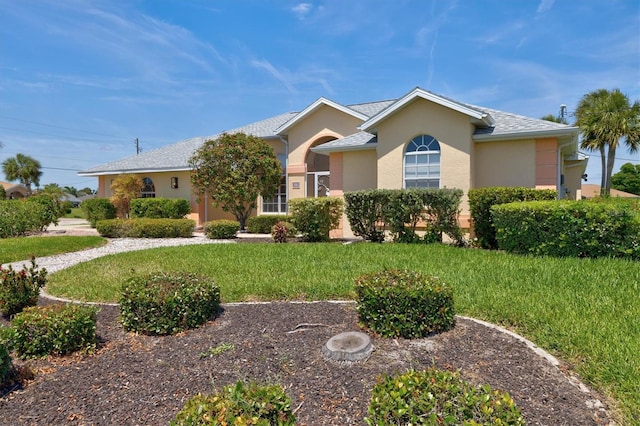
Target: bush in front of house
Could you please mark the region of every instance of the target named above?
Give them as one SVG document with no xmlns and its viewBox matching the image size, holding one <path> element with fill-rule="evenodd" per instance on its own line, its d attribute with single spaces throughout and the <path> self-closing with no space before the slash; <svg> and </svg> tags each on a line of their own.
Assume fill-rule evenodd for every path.
<svg viewBox="0 0 640 426">
<path fill-rule="evenodd" d="M 366 327 L 385 337 L 421 338 L 433 333 L 447 331 L 455 326 L 455 313 L 452 289 L 438 278 L 425 275 L 419 272 L 406 270 L 385 270 L 376 273 L 366 274 L 356 278 L 354 289 L 356 293 L 357 309 L 360 323 Z"/>
<path fill-rule="evenodd" d="M 274 225 L 280 221 L 287 220 L 287 216 L 279 215 L 262 215 L 258 216 L 253 216 L 247 219 L 247 223 L 246 228 L 247 232 L 251 233 L 264 234 L 269 234 Z"/>
<path fill-rule="evenodd" d="M 333 197 L 321 197 L 317 198 L 304 198 L 291 200 L 289 203 L 289 209 L 291 216 L 291 221 L 296 228 L 302 235 L 305 241 L 314 242 L 329 241 L 329 233 L 331 229 L 336 229 L 339 225 L 343 210 L 343 202 L 341 198 Z"/>
<path fill-rule="evenodd" d="M 637 202 L 610 199 L 593 201 L 589 200 L 579 201 L 534 201 L 499 205 L 492 208 L 493 219 L 499 249 L 512 253 L 560 257 L 616 257 L 636 260 L 640 259 L 640 207 Z"/>
<path fill-rule="evenodd" d="M 488 187 L 472 189 L 468 192 L 470 210 L 474 231 L 480 247 L 487 249 L 498 249 L 498 243 L 496 237 L 496 232 L 491 211 L 492 206 L 522 201 L 534 201 L 555 200 L 558 193 L 554 190 L 540 190 L 531 188 L 519 187 Z"/>
<path fill-rule="evenodd" d="M 357 236 L 361 237 L 368 241 L 377 242 L 383 242 L 385 239 L 385 222 L 384 207 L 389 204 L 391 191 L 387 190 L 365 190 L 361 191 L 349 192 L 344 193 L 345 207 L 345 213 L 349 221 L 352 232 Z"/>
<path fill-rule="evenodd" d="M 204 232 L 207 237 L 211 239 L 231 239 L 236 237 L 236 235 L 240 230 L 240 223 L 237 221 L 224 219 L 210 221 L 204 224 Z"/>
<path fill-rule="evenodd" d="M 220 302 L 220 289 L 210 278 L 188 273 L 154 273 L 144 276 L 135 276 L 128 279 L 123 284 L 119 300 L 120 308 L 120 319 L 125 330 L 138 332 L 153 335 L 163 335 L 174 334 L 191 328 L 195 328 L 207 321 L 218 313 Z"/>
<path fill-rule="evenodd" d="M 272 227 L 271 232 L 272 237 L 276 243 L 286 243 L 288 238 L 292 238 L 296 236 L 297 231 L 295 227 L 290 222 L 279 221 Z"/>
<path fill-rule="evenodd" d="M 188 200 L 180 198 L 139 198 L 131 200 L 130 205 L 130 218 L 171 219 L 181 219 L 191 212 L 191 207 Z"/>
<path fill-rule="evenodd" d="M 28 306 L 34 306 L 37 302 L 40 290 L 46 283 L 47 271 L 43 268 L 38 270 L 34 257 L 31 257 L 31 267 L 23 266 L 22 270 L 18 271 L 13 269 L 11 265 L 6 268 L 0 266 L 0 313 L 4 316 L 10 316 L 18 313 Z"/>
<path fill-rule="evenodd" d="M 422 371 L 411 371 L 394 376 L 380 376 L 373 390 L 365 422 L 369 425 L 496 425 L 524 425 L 525 422 L 520 410 L 507 392 L 491 389 L 489 385 L 475 386 L 461 379 L 459 372 L 444 371 L 432 368 Z"/>
<path fill-rule="evenodd" d="M 296 420 L 291 408 L 291 400 L 280 385 L 260 385 L 254 382 L 246 383 L 239 381 L 232 385 L 224 386 L 222 391 L 207 395 L 198 394 L 187 401 L 182 409 L 169 424 L 173 426 L 202 426 L 214 424 L 245 425 L 265 425 L 294 426 Z"/>
<path fill-rule="evenodd" d="M 136 218 L 134 219 L 119 219 L 101 220 L 96 223 L 96 229 L 101 236 L 108 238 L 191 238 L 195 229 L 195 222 L 190 219 L 158 219 Z"/>
<path fill-rule="evenodd" d="M 11 377 L 12 375 L 12 362 L 8 347 L 3 340 L 1 336 L 4 334 L 4 327 L 0 326 L 0 391 Z"/>
<path fill-rule="evenodd" d="M 41 227 L 41 218 L 44 214 L 44 207 L 36 203 L 28 203 L 25 198 L 17 200 L 6 200 L 0 203 L 0 238 L 8 238 L 21 236 L 33 232 L 39 231 Z"/>
<path fill-rule="evenodd" d="M 62 355 L 81 350 L 89 351 L 95 348 L 97 340 L 96 333 L 96 322 L 97 308 L 89 306 L 56 304 L 45 306 L 35 306 L 26 308 L 12 319 L 11 326 L 11 346 L 21 358 L 27 358 L 42 357 L 48 355 Z"/>
<path fill-rule="evenodd" d="M 115 207 L 108 198 L 92 198 L 86 200 L 81 203 L 81 207 L 84 212 L 87 219 L 90 223 L 91 227 L 95 228 L 98 221 L 104 220 L 115 219 L 117 215 L 117 212 Z"/>
<path fill-rule="evenodd" d="M 58 225 L 58 219 L 65 214 L 65 207 L 63 202 L 49 195 L 36 195 L 26 198 L 26 202 L 32 205 L 37 204 L 42 208 L 37 209 L 38 213 L 36 217 L 38 231 L 43 231 L 51 224 Z"/>
</svg>

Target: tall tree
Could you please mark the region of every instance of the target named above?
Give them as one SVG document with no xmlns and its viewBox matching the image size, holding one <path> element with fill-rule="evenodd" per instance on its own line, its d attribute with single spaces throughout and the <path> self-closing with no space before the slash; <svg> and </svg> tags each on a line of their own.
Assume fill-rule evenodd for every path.
<svg viewBox="0 0 640 426">
<path fill-rule="evenodd" d="M 602 174 L 601 185 L 601 195 L 606 196 L 610 195 L 611 178 L 615 160 L 616 150 L 621 143 L 625 144 L 631 153 L 637 151 L 640 146 L 640 102 L 635 101 L 632 105 L 627 97 L 618 88 L 611 91 L 604 89 L 599 89 L 585 95 L 580 101 L 576 110 L 576 125 L 580 127 L 582 135 L 581 149 L 599 150 L 601 157 Z"/>
<path fill-rule="evenodd" d="M 112 195 L 110 199 L 111 203 L 116 207 L 119 217 L 126 218 L 129 216 L 131 200 L 140 197 L 140 193 L 144 185 L 143 180 L 135 174 L 119 175 L 111 185 Z"/>
<path fill-rule="evenodd" d="M 282 174 L 281 166 L 271 146 L 260 138 L 242 133 L 229 134 L 224 133 L 218 139 L 206 141 L 194 154 L 189 161 L 192 170 L 191 181 L 195 189 L 201 194 L 209 194 L 215 206 L 221 206 L 223 210 L 230 212 L 235 216 L 243 230 L 252 210 L 257 207 L 258 195 L 267 198 L 274 196 L 280 183 Z"/>
<path fill-rule="evenodd" d="M 27 195 L 31 195 L 31 185 L 34 184 L 39 187 L 39 181 L 42 174 L 40 162 L 29 156 L 19 153 L 15 157 L 7 158 L 2 164 L 3 171 L 8 181 L 18 180 L 27 187 L 28 193 Z"/>
</svg>

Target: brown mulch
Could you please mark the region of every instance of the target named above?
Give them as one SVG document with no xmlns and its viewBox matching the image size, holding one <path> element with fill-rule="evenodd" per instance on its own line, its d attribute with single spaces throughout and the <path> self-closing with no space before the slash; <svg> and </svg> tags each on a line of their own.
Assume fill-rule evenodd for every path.
<svg viewBox="0 0 640 426">
<path fill-rule="evenodd" d="M 167 425 L 189 398 L 198 393 L 207 393 L 242 379 L 281 384 L 291 398 L 299 425 L 363 425 L 372 388 L 378 375 L 382 373 L 390 374 L 436 366 L 443 369 L 460 370 L 463 378 L 477 384 L 487 384 L 510 393 L 529 425 L 590 425 L 607 424 L 610 420 L 605 410 L 588 407 L 587 402 L 598 396 L 583 392 L 569 382 L 567 376 L 513 337 L 468 320 L 459 319 L 453 330 L 425 339 L 415 340 L 372 338 L 375 350 L 369 359 L 357 363 L 343 364 L 325 360 L 320 349 L 330 337 L 343 331 L 358 330 L 355 305 L 350 303 L 278 303 L 225 305 L 219 316 L 202 327 L 175 336 L 155 337 L 124 332 L 118 320 L 118 307 L 103 306 L 98 316 L 99 349 L 92 355 L 79 355 L 31 361 L 13 361 L 19 368 L 29 364 L 36 377 L 0 398 L 0 425 L 115 425 Z M 209 351 L 223 344 L 234 345 L 231 349 L 213 356 Z"/>
</svg>

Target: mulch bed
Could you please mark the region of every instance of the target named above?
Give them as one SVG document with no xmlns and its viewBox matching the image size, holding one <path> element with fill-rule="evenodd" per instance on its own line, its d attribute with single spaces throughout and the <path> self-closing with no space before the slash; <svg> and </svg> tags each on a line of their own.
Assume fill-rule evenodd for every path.
<svg viewBox="0 0 640 426">
<path fill-rule="evenodd" d="M 569 382 L 564 373 L 533 352 L 523 343 L 503 333 L 464 319 L 459 319 L 454 330 L 425 339 L 414 340 L 371 338 L 376 349 L 368 360 L 347 365 L 325 360 L 320 349 L 330 337 L 343 331 L 358 330 L 355 305 L 350 303 L 279 303 L 226 305 L 218 317 L 200 328 L 174 336 L 154 337 L 124 332 L 118 320 L 118 307 L 104 306 L 98 315 L 98 332 L 101 342 L 96 353 L 30 361 L 13 360 L 19 368 L 28 365 L 36 373 L 34 378 L 0 398 L 0 425 L 43 425 L 47 424 L 102 425 L 167 425 L 189 398 L 198 393 L 208 393 L 240 379 L 282 384 L 291 398 L 299 425 L 363 425 L 372 388 L 379 373 L 390 374 L 435 366 L 445 369 L 460 370 L 463 378 L 477 384 L 485 384 L 510 392 L 529 425 L 588 425 L 607 424 L 610 420 L 604 409 L 589 408 L 587 402 L 599 396 L 585 393 Z M 209 350 L 224 344 L 234 348 L 212 356 Z"/>
</svg>

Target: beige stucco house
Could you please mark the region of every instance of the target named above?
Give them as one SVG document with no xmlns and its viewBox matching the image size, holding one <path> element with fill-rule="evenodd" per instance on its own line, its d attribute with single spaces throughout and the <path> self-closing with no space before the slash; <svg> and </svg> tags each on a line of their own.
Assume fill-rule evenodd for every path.
<svg viewBox="0 0 640 426">
<path fill-rule="evenodd" d="M 580 199 L 581 180 L 588 158 L 578 151 L 578 128 L 455 101 L 417 87 L 399 99 L 350 105 L 343 105 L 324 98 L 319 99 L 299 112 L 282 114 L 229 131 L 249 133 L 262 138 L 273 147 L 283 165 L 285 172 L 277 195 L 271 199 L 260 199 L 257 214 L 286 214 L 288 200 L 303 197 L 342 196 L 344 192 L 378 188 L 393 189 L 419 187 L 463 189 L 465 196 L 462 207 L 461 224 L 468 227 L 469 212 L 466 196 L 468 189 L 491 186 L 519 186 L 557 190 L 560 198 Z M 98 177 L 98 196 L 110 196 L 110 184 L 119 174 L 136 173 L 146 180 L 142 196 L 187 198 L 192 201 L 192 216 L 198 223 L 229 216 L 220 210 L 212 207 L 210 201 L 200 203 L 190 187 L 188 159 L 203 142 L 216 136 L 195 138 L 82 171 L 78 175 Z M 335 236 L 351 236 L 348 224 L 345 219 Z"/>
<path fill-rule="evenodd" d="M 7 199 L 18 199 L 25 198 L 29 192 L 27 187 L 21 184 L 16 183 L 4 182 L 0 182 L 5 191 Z"/>
</svg>

